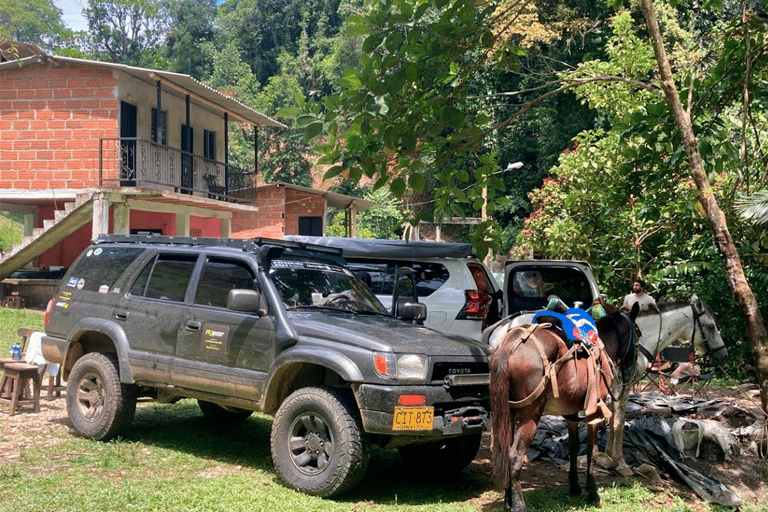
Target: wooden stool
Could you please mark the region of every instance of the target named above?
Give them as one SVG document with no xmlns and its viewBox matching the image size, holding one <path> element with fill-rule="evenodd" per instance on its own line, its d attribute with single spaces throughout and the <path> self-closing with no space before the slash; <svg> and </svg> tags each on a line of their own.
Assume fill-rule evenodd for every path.
<svg viewBox="0 0 768 512">
<path fill-rule="evenodd" d="M 41 366 L 24 363 L 10 363 L 4 365 L 4 372 L 2 380 L 0 383 L 0 400 L 5 401 L 9 401 L 11 404 L 10 416 L 15 415 L 16 411 L 21 405 L 30 404 L 34 405 L 34 413 L 40 413 L 41 370 Z M 33 382 L 33 398 L 24 397 L 24 392 L 30 380 Z"/>
</svg>

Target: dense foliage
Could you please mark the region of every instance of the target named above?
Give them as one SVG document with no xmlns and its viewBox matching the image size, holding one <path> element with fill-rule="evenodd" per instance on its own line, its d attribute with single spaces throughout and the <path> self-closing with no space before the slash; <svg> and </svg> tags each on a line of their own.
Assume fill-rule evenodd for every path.
<svg viewBox="0 0 768 512">
<path fill-rule="evenodd" d="M 750 359 L 739 309 L 727 290 L 726 276 L 689 175 L 685 152 L 659 87 L 653 52 L 636 2 L 586 2 L 578 0 L 364 0 L 89 0 L 84 8 L 90 30 L 74 34 L 61 24 L 61 13 L 50 0 L 18 0 L 0 5 L 0 38 L 35 42 L 50 51 L 187 73 L 294 127 L 304 129 L 244 131 L 234 127 L 230 138 L 233 164 L 253 167 L 255 152 L 259 155 L 258 170 L 265 179 L 311 185 L 318 158 L 341 192 L 371 198 L 378 206 L 360 218 L 364 236 L 386 237 L 401 233 L 403 213 L 412 223 L 456 216 L 489 217 L 466 235 L 482 256 L 486 248 L 505 255 L 586 259 L 595 267 L 604 293 L 614 302 L 628 291 L 632 276 L 643 275 L 657 299 L 698 293 L 714 308 L 726 338 L 747 367 Z M 714 193 L 724 210 L 751 285 L 761 305 L 768 303 L 768 238 L 764 226 L 751 221 L 766 221 L 768 94 L 768 56 L 766 2 L 725 0 L 696 3 L 675 0 L 655 2 L 681 98 L 690 111 Z"/>
</svg>

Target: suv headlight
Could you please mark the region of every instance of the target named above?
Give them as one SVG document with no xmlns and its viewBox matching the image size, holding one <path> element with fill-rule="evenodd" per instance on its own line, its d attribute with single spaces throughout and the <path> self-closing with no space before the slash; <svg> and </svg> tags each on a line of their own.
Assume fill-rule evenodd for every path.
<svg viewBox="0 0 768 512">
<path fill-rule="evenodd" d="M 427 360 L 427 356 L 414 354 L 405 354 L 399 355 L 391 353 L 373 353 L 373 359 L 374 367 L 377 373 L 383 377 L 395 378 L 401 380 L 426 380 L 428 371 Z"/>
</svg>

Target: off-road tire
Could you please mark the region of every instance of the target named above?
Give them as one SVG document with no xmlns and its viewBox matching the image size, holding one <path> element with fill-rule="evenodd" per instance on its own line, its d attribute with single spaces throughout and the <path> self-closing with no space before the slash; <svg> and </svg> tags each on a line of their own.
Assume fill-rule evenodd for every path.
<svg viewBox="0 0 768 512">
<path fill-rule="evenodd" d="M 115 437 L 121 428 L 128 426 L 132 420 L 136 409 L 137 393 L 135 386 L 120 383 L 117 359 L 112 355 L 94 353 L 87 353 L 76 362 L 67 380 L 66 402 L 68 415 L 76 433 L 82 437 L 105 441 Z"/>
<path fill-rule="evenodd" d="M 473 434 L 420 444 L 412 444 L 397 448 L 405 466 L 414 469 L 429 468 L 430 472 L 439 472 L 446 475 L 459 472 L 469 465 L 475 458 L 480 448 L 482 437 L 482 433 Z"/>
<path fill-rule="evenodd" d="M 357 484 L 365 473 L 369 458 L 369 444 L 362 430 L 362 424 L 353 397 L 347 392 L 334 389 L 309 387 L 297 390 L 282 403 L 275 416 L 271 432 L 271 448 L 272 458 L 279 477 L 288 486 L 307 494 L 328 497 L 342 493 Z"/>
<path fill-rule="evenodd" d="M 198 400 L 198 405 L 206 420 L 220 424 L 228 424 L 241 422 L 246 420 L 252 415 L 253 411 L 234 407 L 226 407 L 209 401 Z"/>
</svg>

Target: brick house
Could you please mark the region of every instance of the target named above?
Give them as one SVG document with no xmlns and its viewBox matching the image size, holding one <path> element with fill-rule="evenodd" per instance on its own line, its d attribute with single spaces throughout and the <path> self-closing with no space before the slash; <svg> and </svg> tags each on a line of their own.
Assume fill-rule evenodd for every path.
<svg viewBox="0 0 768 512">
<path fill-rule="evenodd" d="M 13 42 L 14 54 L 9 52 L 12 43 L 3 43 L 0 48 L 0 211 L 23 213 L 25 221 L 25 238 L 0 257 L 0 280 L 23 266 L 44 267 L 69 266 L 91 239 L 102 233 L 152 232 L 178 236 L 257 237 L 281 238 L 287 234 L 323 234 L 328 208 L 345 209 L 349 236 L 354 236 L 356 214 L 372 205 L 366 200 L 283 183 L 257 185 L 257 170 L 240 168 L 230 163 L 228 132 L 233 122 L 257 136 L 259 129 L 282 129 L 286 126 L 184 74 L 46 54 L 34 45 Z"/>
</svg>

